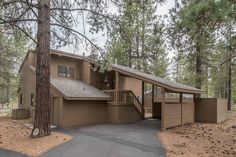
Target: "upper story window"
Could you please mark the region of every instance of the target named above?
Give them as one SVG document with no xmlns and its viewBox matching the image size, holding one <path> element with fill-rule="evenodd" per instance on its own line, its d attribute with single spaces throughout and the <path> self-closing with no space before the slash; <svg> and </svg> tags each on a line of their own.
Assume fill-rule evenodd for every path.
<svg viewBox="0 0 236 157">
<path fill-rule="evenodd" d="M 74 78 L 74 68 L 60 65 L 58 67 L 58 76 L 72 78 Z"/>
</svg>

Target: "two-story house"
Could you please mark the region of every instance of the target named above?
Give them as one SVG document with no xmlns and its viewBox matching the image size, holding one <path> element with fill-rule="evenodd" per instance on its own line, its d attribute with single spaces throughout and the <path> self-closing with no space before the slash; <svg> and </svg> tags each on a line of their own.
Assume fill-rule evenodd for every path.
<svg viewBox="0 0 236 157">
<path fill-rule="evenodd" d="M 162 115 L 162 127 L 166 128 L 183 124 L 182 118 L 185 117 L 186 119 L 184 123 L 194 122 L 194 102 L 192 101 L 186 103 L 182 102 L 182 98 L 175 103 L 168 103 L 163 96 L 163 93 L 168 92 L 180 93 L 181 97 L 183 93 L 194 94 L 201 93 L 201 90 L 188 86 L 173 82 L 139 71 L 135 69 L 119 65 L 112 65 L 111 70 L 101 73 L 93 68 L 94 66 L 94 61 L 84 56 L 77 55 L 55 50 L 51 50 L 50 73 L 51 71 L 51 120 L 52 124 L 63 128 L 68 127 L 72 127 L 102 123 L 118 123 L 135 122 L 144 119 L 144 81 L 152 84 L 154 89 L 157 86 L 162 89 L 161 97 L 155 97 L 155 95 L 161 95 L 153 92 L 153 96 L 152 103 L 157 105 L 154 110 Z M 20 76 L 19 99 L 19 108 L 24 109 L 29 109 L 32 120 L 34 119 L 35 97 L 36 75 L 35 76 L 36 56 L 33 50 L 28 52 L 19 70 Z M 176 117 L 172 115 L 176 112 Z M 186 110 L 182 109 L 186 106 Z"/>
</svg>

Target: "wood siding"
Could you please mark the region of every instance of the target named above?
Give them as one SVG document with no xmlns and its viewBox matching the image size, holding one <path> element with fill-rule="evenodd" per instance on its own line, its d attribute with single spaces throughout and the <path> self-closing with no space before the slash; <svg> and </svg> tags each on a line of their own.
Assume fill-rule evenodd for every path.
<svg viewBox="0 0 236 157">
<path fill-rule="evenodd" d="M 74 68 L 74 79 L 76 80 L 80 80 L 80 75 L 81 77 L 80 71 L 79 64 L 80 66 L 79 62 L 81 62 L 80 60 L 72 59 L 73 58 L 62 57 L 54 55 L 53 54 L 51 58 L 50 71 L 51 77 L 55 78 L 59 77 L 58 74 L 58 66 L 61 65 L 69 67 Z"/>
<path fill-rule="evenodd" d="M 164 119 L 164 124 L 165 128 L 169 128 L 181 125 L 181 104 L 179 103 L 180 104 L 174 103 L 166 103 L 163 105 L 165 105 L 164 109 L 164 113 L 163 113 L 165 118 Z"/>
<path fill-rule="evenodd" d="M 215 123 L 219 123 L 227 119 L 227 101 L 226 99 L 208 98 L 196 98 L 195 102 L 196 104 L 195 114 L 195 118 L 197 122 Z"/>
<path fill-rule="evenodd" d="M 131 77 L 120 75 L 119 78 L 119 90 L 129 90 L 133 91 L 133 93 L 137 96 L 141 96 L 142 94 L 142 81 L 138 79 Z"/>
<path fill-rule="evenodd" d="M 217 99 L 217 123 L 221 123 L 222 122 L 228 118 L 228 113 L 227 115 L 228 111 L 227 104 L 227 100 L 225 99 Z"/>
<path fill-rule="evenodd" d="M 133 105 L 126 103 L 127 104 L 113 103 L 109 103 L 107 106 L 107 122 L 112 123 L 130 123 L 137 122 L 143 119 L 141 117 L 135 109 Z"/>
<path fill-rule="evenodd" d="M 62 122 L 61 125 L 62 128 L 75 127 L 87 125 L 97 124 L 106 122 L 106 105 L 107 105 L 106 101 L 79 101 L 71 100 L 73 101 L 65 100 L 63 102 L 63 111 L 61 119 Z"/>
<path fill-rule="evenodd" d="M 191 123 L 193 123 L 195 120 L 194 116 L 195 114 L 195 107 L 194 103 L 167 103 L 167 102 L 163 105 L 165 105 L 164 109 L 164 113 L 161 114 L 164 114 L 164 124 L 163 124 L 165 128 L 170 128 L 186 124 Z"/>
<path fill-rule="evenodd" d="M 193 123 L 194 121 L 194 117 L 195 113 L 194 109 L 195 109 L 194 103 L 182 103 L 182 125 L 184 124 Z"/>
</svg>

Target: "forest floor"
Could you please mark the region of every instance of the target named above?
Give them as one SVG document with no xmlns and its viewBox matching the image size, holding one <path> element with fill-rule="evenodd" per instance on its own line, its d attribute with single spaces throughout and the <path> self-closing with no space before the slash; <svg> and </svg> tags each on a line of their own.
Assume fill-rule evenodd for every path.
<svg viewBox="0 0 236 157">
<path fill-rule="evenodd" d="M 52 132 L 51 135 L 46 137 L 35 139 L 30 138 L 31 129 L 25 126 L 24 124 L 29 122 L 25 120 L 12 120 L 11 118 L 1 117 L 0 118 L 0 148 L 11 150 L 25 154 L 31 156 L 38 156 L 47 151 L 58 145 L 59 145 L 71 139 L 72 137 L 68 135 L 62 134 L 63 133 Z"/>
<path fill-rule="evenodd" d="M 182 126 L 161 132 L 158 135 L 162 143 L 163 147 L 165 147 L 167 153 L 167 157 L 224 157 L 235 157 L 236 155 L 236 112 L 229 112 L 227 120 L 220 124 L 216 124 L 196 123 Z"/>
</svg>

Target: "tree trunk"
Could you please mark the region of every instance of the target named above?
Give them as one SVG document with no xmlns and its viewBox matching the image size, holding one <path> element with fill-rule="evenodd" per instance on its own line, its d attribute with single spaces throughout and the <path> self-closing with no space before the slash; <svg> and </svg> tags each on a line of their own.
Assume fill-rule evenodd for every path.
<svg viewBox="0 0 236 157">
<path fill-rule="evenodd" d="M 131 67 L 132 67 L 132 38 L 131 40 L 129 36 L 128 40 L 129 38 L 128 49 L 128 66 Z M 129 24 L 129 28 L 131 28 L 133 19 L 133 17 L 129 15 L 129 21 L 130 19 Z M 129 10 L 131 8 L 133 4 L 132 0 L 129 0 L 128 2 Z"/>
<path fill-rule="evenodd" d="M 197 42 L 196 49 L 196 76 L 195 87 L 199 89 L 201 89 L 202 85 L 202 59 L 200 54 L 201 54 L 200 46 L 199 46 Z M 200 94 L 197 94 L 196 97 L 200 97 Z"/>
<path fill-rule="evenodd" d="M 38 3 L 38 17 L 39 19 L 38 24 L 37 41 L 38 43 L 36 51 L 37 55 L 36 76 L 36 101 L 35 116 L 33 129 L 31 135 L 31 137 L 37 138 L 42 137 L 49 135 L 50 135 L 51 131 L 50 130 L 50 0 L 39 0 Z"/>
<path fill-rule="evenodd" d="M 232 69 L 231 60 L 229 61 L 228 74 L 228 87 L 227 85 L 228 89 L 227 87 L 228 98 L 227 96 L 228 101 L 227 102 L 228 106 L 228 110 L 231 110 L 231 99 L 232 91 L 231 93 L 232 83 Z"/>
</svg>

